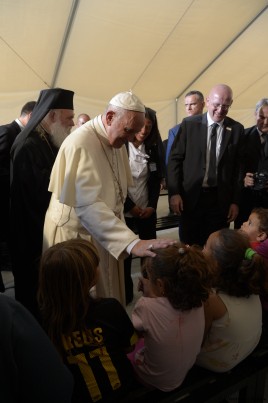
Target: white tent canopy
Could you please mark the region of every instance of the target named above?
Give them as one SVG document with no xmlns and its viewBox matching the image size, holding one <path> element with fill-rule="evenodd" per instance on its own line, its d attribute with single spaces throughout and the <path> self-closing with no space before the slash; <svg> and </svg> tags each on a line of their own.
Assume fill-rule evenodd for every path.
<svg viewBox="0 0 268 403">
<path fill-rule="evenodd" d="M 131 89 L 148 105 L 157 111 L 160 130 L 163 139 L 167 137 L 168 129 L 181 120 L 185 116 L 183 104 L 185 92 L 193 89 L 200 90 L 206 96 L 212 86 L 219 83 L 230 84 L 234 93 L 234 102 L 229 114 L 247 127 L 254 124 L 254 107 L 259 98 L 268 97 L 268 0 L 77 0 L 0 0 L 0 124 L 8 123 L 18 116 L 22 105 L 27 101 L 37 99 L 40 89 L 52 87 L 60 87 L 73 90 L 76 116 L 83 111 L 91 116 L 102 113 L 108 101 L 115 93 Z"/>
</svg>

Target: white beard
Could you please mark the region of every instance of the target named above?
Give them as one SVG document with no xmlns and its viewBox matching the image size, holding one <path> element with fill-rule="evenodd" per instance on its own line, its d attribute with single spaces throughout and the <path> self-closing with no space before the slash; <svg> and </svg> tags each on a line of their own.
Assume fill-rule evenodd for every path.
<svg viewBox="0 0 268 403">
<path fill-rule="evenodd" d="M 54 146 L 58 148 L 60 148 L 61 144 L 70 133 L 71 131 L 71 127 L 66 128 L 59 122 L 54 122 L 50 127 L 50 139 Z"/>
</svg>

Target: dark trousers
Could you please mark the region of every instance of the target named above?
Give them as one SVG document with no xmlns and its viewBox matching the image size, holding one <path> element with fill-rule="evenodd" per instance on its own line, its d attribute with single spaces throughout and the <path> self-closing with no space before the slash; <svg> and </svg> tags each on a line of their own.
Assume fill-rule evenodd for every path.
<svg viewBox="0 0 268 403">
<path fill-rule="evenodd" d="M 139 235 L 139 238 L 145 240 L 152 239 L 156 239 L 156 214 L 154 213 L 150 218 L 144 219 L 125 217 L 126 224 L 132 231 Z M 129 255 L 124 262 L 124 268 L 125 286 L 126 302 L 127 304 L 132 301 L 133 297 L 133 283 L 131 275 L 131 271 L 132 255 Z"/>
<path fill-rule="evenodd" d="M 0 261 L 0 291 L 3 292 L 4 290 L 4 286 L 1 273 L 1 270 L 5 271 L 6 269 L 7 271 L 11 270 L 11 261 L 9 247 L 9 202 L 10 186 L 9 175 L 0 175 L 0 186 L 1 190 L 0 205 Z"/>
<path fill-rule="evenodd" d="M 194 210 L 190 211 L 187 211 L 187 205 L 181 216 L 180 225 L 180 239 L 183 243 L 191 245 L 195 244 L 203 247 L 205 244 L 210 234 L 220 229 L 229 227 L 229 223 L 227 221 L 227 214 L 223 213 L 219 206 L 217 188 L 212 188 L 210 189 L 202 189 L 200 193 L 200 197 Z"/>
<path fill-rule="evenodd" d="M 4 292 L 5 291 L 5 287 L 2 276 L 1 271 L 0 274 L 0 292 Z"/>
<path fill-rule="evenodd" d="M 40 322 L 40 315 L 37 300 L 38 277 L 39 269 L 39 259 L 34 259 L 33 256 L 21 253 L 14 254 L 12 256 L 12 265 L 14 280 L 15 295 L 15 299 L 25 306 L 35 317 Z"/>
</svg>

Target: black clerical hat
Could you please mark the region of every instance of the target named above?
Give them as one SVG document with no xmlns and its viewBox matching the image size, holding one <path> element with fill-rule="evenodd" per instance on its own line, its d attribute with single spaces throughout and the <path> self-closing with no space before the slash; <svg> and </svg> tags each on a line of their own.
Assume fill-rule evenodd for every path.
<svg viewBox="0 0 268 403">
<path fill-rule="evenodd" d="M 39 97 L 35 106 L 40 108 L 45 109 L 48 111 L 51 109 L 74 109 L 73 106 L 73 100 L 74 92 L 72 91 L 59 88 L 55 88 L 53 89 L 49 89 L 41 90 Z"/>
<path fill-rule="evenodd" d="M 69 109 L 73 110 L 73 100 L 74 92 L 72 91 L 59 88 L 49 89 L 41 90 L 39 97 L 34 108 L 30 119 L 25 127 L 17 137 L 12 147 L 11 152 L 11 156 L 14 157 L 25 141 L 29 135 L 43 119 L 51 109 Z"/>
</svg>

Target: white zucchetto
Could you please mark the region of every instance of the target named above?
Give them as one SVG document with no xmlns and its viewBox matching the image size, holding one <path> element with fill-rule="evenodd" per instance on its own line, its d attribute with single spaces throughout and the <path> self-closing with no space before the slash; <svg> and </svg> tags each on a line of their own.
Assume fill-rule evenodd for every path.
<svg viewBox="0 0 268 403">
<path fill-rule="evenodd" d="M 144 105 L 138 97 L 130 91 L 125 91 L 127 92 L 122 92 L 117 94 L 110 100 L 109 104 L 126 110 L 142 112 L 145 113 L 145 109 Z"/>
</svg>

